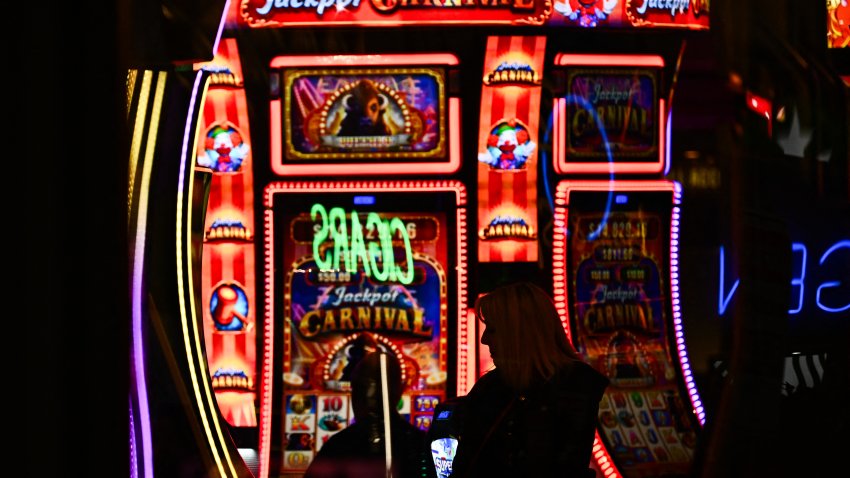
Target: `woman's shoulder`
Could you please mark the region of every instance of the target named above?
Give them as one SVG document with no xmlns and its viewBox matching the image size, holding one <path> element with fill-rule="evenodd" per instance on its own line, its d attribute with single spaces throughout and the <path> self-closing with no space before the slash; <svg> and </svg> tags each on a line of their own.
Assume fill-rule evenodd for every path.
<svg viewBox="0 0 850 478">
<path fill-rule="evenodd" d="M 601 396 L 605 389 L 609 384 L 609 379 L 604 375 L 588 364 L 580 360 L 573 360 L 566 366 L 561 368 L 557 374 L 555 382 L 557 387 L 571 390 L 575 392 L 580 391 L 588 394 Z"/>
<path fill-rule="evenodd" d="M 470 396 L 474 396 L 483 393 L 490 394 L 499 389 L 506 388 L 506 384 L 499 374 L 497 369 L 493 369 L 478 378 L 469 393 Z"/>
</svg>

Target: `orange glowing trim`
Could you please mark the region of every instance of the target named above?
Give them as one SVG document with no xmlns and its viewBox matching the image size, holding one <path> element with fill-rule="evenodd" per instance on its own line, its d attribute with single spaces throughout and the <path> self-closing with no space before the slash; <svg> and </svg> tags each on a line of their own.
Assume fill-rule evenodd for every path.
<svg viewBox="0 0 850 478">
<path fill-rule="evenodd" d="M 446 173 L 455 173 L 460 169 L 461 161 L 461 134 L 460 111 L 460 98 L 452 97 L 448 99 L 449 105 L 449 123 L 447 126 L 449 129 L 449 163 L 447 167 Z"/>
<path fill-rule="evenodd" d="M 606 478 L 622 478 L 622 474 L 615 467 L 610 455 L 602 443 L 598 431 L 596 431 L 594 440 L 593 453 L 593 457 L 596 461 L 597 465 L 604 474 Z"/>
<path fill-rule="evenodd" d="M 555 128 L 555 133 L 553 141 L 553 156 L 555 160 L 554 167 L 558 174 L 658 174 L 665 170 L 666 158 L 666 136 L 667 124 L 666 104 L 664 99 L 659 99 L 658 140 L 658 150 L 655 161 L 647 162 L 618 162 L 615 157 L 611 162 L 585 162 L 569 161 L 566 156 L 566 98 L 557 98 L 554 103 L 553 109 L 554 113 L 553 124 Z"/>
<path fill-rule="evenodd" d="M 362 55 L 315 55 L 293 56 L 279 56 L 272 59 L 269 67 L 276 68 L 299 67 L 319 67 L 323 66 L 336 67 L 375 65 L 459 65 L 459 60 L 454 54 L 442 53 L 432 53 L 428 54 L 384 54 Z"/>
<path fill-rule="evenodd" d="M 658 169 L 650 172 L 659 173 L 665 170 L 667 159 L 666 149 L 667 141 L 667 129 L 666 120 L 668 116 L 666 110 L 665 99 L 659 99 L 659 118 L 658 122 L 659 126 L 658 131 L 658 163 L 657 161 Z"/>
<path fill-rule="evenodd" d="M 449 162 L 424 162 L 386 163 L 375 161 L 367 163 L 337 162 L 330 164 L 283 164 L 281 136 L 278 132 L 282 131 L 281 116 L 281 101 L 277 99 L 270 102 L 271 160 L 271 166 L 274 173 L 281 176 L 332 176 L 377 175 L 384 176 L 398 174 L 454 174 L 460 169 L 461 160 L 460 101 L 457 97 L 448 98 L 448 107 L 449 121 L 447 126 L 449 138 Z"/>
<path fill-rule="evenodd" d="M 572 54 L 558 53 L 555 58 L 555 64 L 562 66 L 618 66 L 641 67 L 651 67 L 664 68 L 664 59 L 658 55 L 621 55 L 617 54 L 613 55 L 599 54 Z"/>
<path fill-rule="evenodd" d="M 553 147 L 554 169 L 559 174 L 567 173 L 561 168 L 565 162 L 563 159 L 565 155 L 566 133 L 566 129 L 563 124 L 566 117 L 566 98 L 555 98 L 553 108 L 553 125 L 555 132 L 553 139 Z"/>
</svg>

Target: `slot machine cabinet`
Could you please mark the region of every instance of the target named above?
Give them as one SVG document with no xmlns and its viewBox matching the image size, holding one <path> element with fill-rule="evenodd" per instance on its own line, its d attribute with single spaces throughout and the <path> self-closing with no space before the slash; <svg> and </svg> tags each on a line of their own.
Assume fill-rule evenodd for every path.
<svg viewBox="0 0 850 478">
<path fill-rule="evenodd" d="M 691 374 L 681 316 L 678 249 L 681 185 L 662 178 L 668 165 L 668 127 L 669 107 L 662 96 L 664 58 L 656 55 L 558 54 L 554 63 L 565 71 L 566 93 L 554 100 L 554 169 L 560 176 L 555 199 L 553 261 L 554 296 L 573 344 L 586 361 L 612 380 L 601 402 L 593 457 L 600 472 L 607 476 L 641 477 L 663 475 L 684 476 L 689 473 L 705 412 Z"/>
<path fill-rule="evenodd" d="M 451 177 L 460 169 L 460 99 L 448 85 L 459 60 L 450 53 L 358 55 L 286 55 L 273 58 L 269 65 L 271 89 L 269 108 L 271 170 L 280 180 L 268 184 L 263 192 L 264 216 L 266 301 L 260 409 L 260 475 L 300 476 L 326 440 L 352 422 L 349 374 L 365 349 L 377 348 L 395 355 L 401 363 L 406 389 L 398 412 L 421 430 L 429 429 L 435 406 L 471 387 L 475 368 L 469 351 L 474 349 L 474 327 L 469 327 L 466 312 L 466 186 L 456 179 L 435 180 L 428 177 Z"/>
</svg>

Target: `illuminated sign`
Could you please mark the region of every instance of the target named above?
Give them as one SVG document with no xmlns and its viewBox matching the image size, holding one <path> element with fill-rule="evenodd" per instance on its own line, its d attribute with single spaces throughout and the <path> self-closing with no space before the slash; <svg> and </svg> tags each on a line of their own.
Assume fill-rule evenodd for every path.
<svg viewBox="0 0 850 478">
<path fill-rule="evenodd" d="M 634 26 L 674 27 L 681 26 L 697 29 L 702 28 L 708 28 L 709 22 L 709 0 L 625 0 L 625 14 L 629 22 Z"/>
<path fill-rule="evenodd" d="M 828 246 L 820 255 L 813 266 L 809 258 L 809 247 L 802 243 L 792 243 L 792 252 L 794 268 L 791 283 L 792 296 L 788 312 L 789 316 L 798 314 L 803 310 L 806 297 L 821 311 L 831 314 L 840 313 L 850 310 L 850 282 L 847 278 L 850 271 L 847 267 L 850 262 L 850 240 L 840 240 Z M 724 316 L 740 284 L 741 279 L 730 280 L 727 276 L 726 269 L 727 258 L 725 248 L 721 246 L 719 252 L 718 316 Z M 828 271 L 817 280 L 811 278 L 813 269 Z M 844 270 L 835 274 L 827 273 L 836 267 L 840 269 L 843 263 Z"/>
<path fill-rule="evenodd" d="M 525 63 L 510 62 L 502 62 L 492 71 L 484 76 L 483 81 L 483 85 L 541 85 L 541 79 L 538 73 L 529 65 Z"/>
<path fill-rule="evenodd" d="M 311 219 L 319 221 L 313 238 L 313 251 L 317 266 L 324 270 L 338 271 L 342 263 L 342 270 L 350 273 L 358 271 L 361 265 L 366 276 L 375 278 L 381 281 L 398 282 L 402 284 L 410 284 L 413 280 L 413 256 L 407 226 L 400 218 L 383 219 L 375 212 L 369 213 L 365 222 L 361 223 L 357 212 L 353 211 L 349 214 L 350 222 L 350 236 L 344 209 L 337 207 L 331 208 L 329 213 L 322 204 L 314 204 L 311 209 Z M 394 238 L 401 240 L 404 246 L 404 268 L 395 263 Z M 327 240 L 333 241 L 333 247 L 327 247 Z"/>
<path fill-rule="evenodd" d="M 540 25 L 571 26 L 589 28 L 604 26 L 619 27 L 653 27 L 706 29 L 709 25 L 709 0 L 441 0 L 243 0 L 239 6 L 240 20 L 251 27 L 276 27 L 298 25 L 331 26 L 356 25 L 390 26 L 420 24 L 477 25 Z"/>
<path fill-rule="evenodd" d="M 539 0 L 246 0 L 241 3 L 241 17 L 251 27 L 281 26 L 285 24 L 334 25 L 354 24 L 369 25 L 429 24 L 442 23 L 485 24 L 542 24 L 551 12 L 551 3 Z"/>
</svg>

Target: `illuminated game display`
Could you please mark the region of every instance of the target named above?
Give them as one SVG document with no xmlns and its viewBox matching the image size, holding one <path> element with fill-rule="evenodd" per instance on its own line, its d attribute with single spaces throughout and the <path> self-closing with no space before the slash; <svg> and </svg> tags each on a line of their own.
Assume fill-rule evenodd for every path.
<svg viewBox="0 0 850 478">
<path fill-rule="evenodd" d="M 324 173 L 331 175 L 369 175 L 455 173 L 460 166 L 459 98 L 448 89 L 447 78 L 459 62 L 452 54 L 397 54 L 392 55 L 284 56 L 274 58 L 271 63 L 273 95 L 270 104 L 270 124 L 272 129 L 271 162 L 274 173 L 285 176 L 300 176 Z"/>
<path fill-rule="evenodd" d="M 561 234 L 566 250 L 564 275 L 556 277 L 556 291 L 565 305 L 574 345 L 587 362 L 608 376 L 611 382 L 599 407 L 599 434 L 619 473 L 628 477 L 657 476 L 664 473 L 679 476 L 688 475 L 700 425 L 693 411 L 700 404 L 690 376 L 678 308 L 678 285 L 676 276 L 677 222 L 678 185 L 663 181 L 564 181 L 559 186 L 557 217 L 563 220 L 571 232 L 569 241 Z"/>
<path fill-rule="evenodd" d="M 667 114 L 664 100 L 661 95 L 660 72 L 664 64 L 663 58 L 655 55 L 609 55 L 557 54 L 555 64 L 566 69 L 567 83 L 565 96 L 554 100 L 555 135 L 553 147 L 555 171 L 562 174 L 623 173 L 662 173 L 666 159 Z"/>
<path fill-rule="evenodd" d="M 378 348 L 396 356 L 401 364 L 406 390 L 398 407 L 400 414 L 421 429 L 428 430 L 435 407 L 456 392 L 457 385 L 448 379 L 466 375 L 468 356 L 451 346 L 463 332 L 457 329 L 459 314 L 450 313 L 459 307 L 455 294 L 463 280 L 464 270 L 451 266 L 464 260 L 457 238 L 464 226 L 463 189 L 459 184 L 325 183 L 273 183 L 266 188 L 268 241 L 266 262 L 269 275 L 271 305 L 267 313 L 267 332 L 281 345 L 268 350 L 271 386 L 280 392 L 272 406 L 281 410 L 281 436 L 272 438 L 282 445 L 281 470 L 284 475 L 302 473 L 326 440 L 352 422 L 350 375 L 363 355 Z M 421 204 L 436 205 L 423 211 Z"/>
<path fill-rule="evenodd" d="M 315 156 L 324 160 L 340 158 L 418 158 L 441 157 L 446 154 L 445 118 L 446 114 L 444 74 L 439 69 L 419 69 L 295 71 L 287 71 L 284 75 L 284 88 L 287 93 L 285 104 L 286 158 L 308 161 Z"/>
<path fill-rule="evenodd" d="M 572 178 L 559 181 L 556 197 L 553 266 L 555 299 L 573 343 L 586 361 L 608 377 L 611 382 L 600 404 L 597 439 L 592 457 L 604 476 L 620 477 L 687 476 L 691 471 L 697 440 L 705 414 L 690 370 L 681 319 L 678 276 L 678 240 L 681 188 L 678 183 L 659 179 L 669 167 L 669 114 L 662 74 L 664 59 L 657 55 L 581 54 L 559 53 L 554 63 L 563 70 L 566 84 L 563 96 L 554 98 L 554 170 Z M 608 179 L 571 179 L 605 174 Z"/>
</svg>

